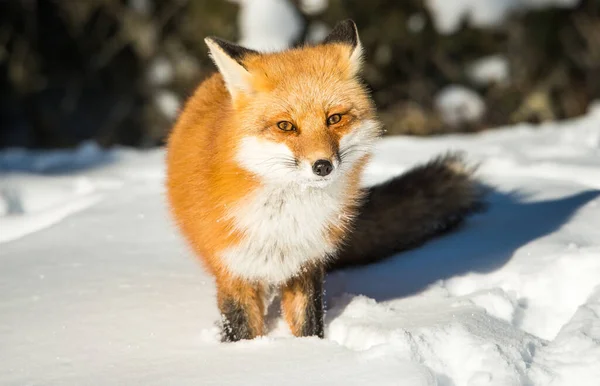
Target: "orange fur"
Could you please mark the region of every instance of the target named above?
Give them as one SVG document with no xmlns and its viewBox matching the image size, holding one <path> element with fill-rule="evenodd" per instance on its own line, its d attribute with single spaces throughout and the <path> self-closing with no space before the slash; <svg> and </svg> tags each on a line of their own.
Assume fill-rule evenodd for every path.
<svg viewBox="0 0 600 386">
<path fill-rule="evenodd" d="M 291 279 L 282 287 L 281 296 L 282 300 L 281 305 L 283 315 L 292 333 L 296 336 L 303 336 L 310 318 L 314 319 L 315 315 L 307 311 L 311 306 L 310 302 L 321 301 L 316 291 L 321 291 L 321 287 L 319 283 L 315 283 L 315 276 L 319 282 L 322 280 L 323 271 L 322 267 L 308 267 L 303 273 Z"/>
<path fill-rule="evenodd" d="M 273 143 L 285 144 L 298 160 L 305 160 L 311 163 L 320 159 L 333 160 L 339 152 L 342 138 L 366 120 L 376 121 L 375 109 L 363 86 L 355 79 L 354 64 L 350 62 L 352 47 L 343 42 L 298 48 L 278 53 L 263 54 L 251 53 L 244 57 L 241 64 L 249 75 L 240 77 L 249 83 L 250 92 L 231 92 L 227 78 L 218 73 L 205 80 L 188 100 L 168 140 L 167 149 L 167 190 L 170 209 L 181 232 L 211 274 L 216 278 L 219 304 L 222 311 L 228 298 L 241 304 L 253 337 L 263 333 L 262 283 L 253 282 L 234 275 L 223 261 L 222 252 L 238 245 L 247 237 L 236 225 L 231 213 L 244 206 L 249 198 L 260 192 L 265 182 L 238 163 L 237 154 L 241 139 L 249 136 L 263 138 Z M 363 193 L 360 189 L 360 176 L 367 160 L 364 155 L 348 174 L 340 216 L 329 220 L 326 238 L 337 249 L 348 233 L 350 222 L 355 216 Z M 298 282 L 292 280 L 283 288 L 283 306 L 285 317 L 294 333 L 299 334 L 304 319 L 295 313 L 297 309 L 306 307 L 307 297 L 301 276 Z M 298 129 L 293 132 L 285 132 L 276 127 L 279 121 L 288 121 Z M 333 114 L 342 114 L 342 120 L 329 126 L 326 121 Z"/>
<path fill-rule="evenodd" d="M 314 102 L 303 88 L 301 78 L 317 79 L 322 88 L 335 88 L 337 80 L 330 79 L 321 73 L 323 67 L 331 69 L 332 74 L 344 71 L 341 58 L 345 51 L 336 45 L 332 47 L 309 47 L 254 59 L 249 66 L 260 73 L 270 60 L 274 61 L 268 77 L 260 77 L 257 81 L 257 88 L 268 90 L 273 88 L 272 84 L 283 82 L 288 84 L 268 98 L 272 103 L 250 104 L 249 98 L 243 98 L 233 107 L 220 74 L 215 74 L 202 83 L 186 104 L 168 140 L 167 147 L 167 189 L 171 210 L 184 235 L 212 273 L 218 276 L 225 273 L 217 255 L 219 251 L 237 242 L 242 235 L 235 231 L 230 219 L 225 219 L 225 211 L 228 206 L 233 207 L 260 186 L 260 181 L 236 163 L 234 152 L 238 140 L 247 133 L 244 122 L 268 128 L 263 134 L 269 139 L 286 143 L 295 154 L 315 159 L 325 154 L 329 157 L 338 149 L 340 137 L 347 131 L 353 119 L 374 119 L 373 107 L 360 86 L 346 88 L 344 95 L 328 92 L 338 98 L 314 114 Z M 355 104 L 348 117 L 331 132 L 325 132 L 323 122 L 328 114 L 344 109 L 339 107 L 350 102 Z M 355 209 L 353 204 L 360 198 L 359 177 L 366 162 L 361 162 L 352 173 L 355 181 L 347 193 L 348 217 L 353 216 Z M 276 122 L 285 119 L 295 122 L 303 122 L 301 134 L 287 134 L 272 127 Z M 286 104 L 302 107 L 302 112 L 293 116 L 286 112 Z M 341 238 L 343 232 L 335 232 L 337 238 Z M 320 65 L 305 66 L 314 61 Z M 315 94 L 321 94 L 323 90 L 313 90 Z M 288 95 L 284 90 L 295 91 Z M 272 115 L 277 110 L 283 111 Z"/>
<path fill-rule="evenodd" d="M 258 283 L 250 283 L 246 281 L 221 275 L 217 279 L 217 301 L 221 309 L 227 307 L 226 303 L 232 298 L 236 303 L 240 304 L 246 312 L 246 316 L 248 320 L 249 331 L 245 338 L 250 339 L 263 334 L 264 326 L 264 287 Z"/>
<path fill-rule="evenodd" d="M 308 293 L 307 292 L 299 279 L 292 279 L 292 282 L 285 286 L 282 291 L 282 303 L 281 303 L 283 315 L 292 333 L 296 336 L 301 336 L 302 331 L 302 327 L 305 321 L 304 309 L 306 308 L 309 301 Z"/>
<path fill-rule="evenodd" d="M 258 185 L 258 181 L 249 173 L 236 164 L 233 152 L 235 147 L 236 133 L 226 128 L 232 125 L 236 118 L 227 115 L 227 110 L 231 108 L 228 95 L 220 75 L 215 74 L 201 85 L 187 103 L 168 141 L 167 164 L 167 191 L 172 213 L 183 234 L 214 276 L 226 275 L 226 271 L 217 257 L 219 251 L 237 242 L 241 235 L 235 231 L 231 220 L 226 219 L 225 211 L 228 205 L 234 205 L 244 198 L 245 193 L 253 191 Z"/>
</svg>

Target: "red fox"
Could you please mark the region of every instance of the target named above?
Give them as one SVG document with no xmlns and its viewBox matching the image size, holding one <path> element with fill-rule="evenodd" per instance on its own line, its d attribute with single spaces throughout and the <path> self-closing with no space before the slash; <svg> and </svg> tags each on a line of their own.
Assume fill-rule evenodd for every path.
<svg viewBox="0 0 600 386">
<path fill-rule="evenodd" d="M 361 174 L 382 131 L 373 102 L 359 78 L 362 62 L 362 48 L 354 21 L 348 20 L 338 24 L 321 44 L 295 48 L 275 53 L 260 53 L 214 37 L 204 39 L 219 72 L 202 82 L 186 103 L 167 142 L 167 191 L 171 212 L 180 230 L 216 281 L 218 306 L 222 317 L 222 342 L 250 339 L 264 334 L 265 294 L 273 288 L 280 290 L 282 315 L 295 336 L 323 336 L 323 280 L 327 270 L 377 261 L 414 246 L 461 223 L 467 215 L 482 206 L 482 194 L 469 168 L 458 153 L 445 155 L 385 183 L 367 189 L 361 188 Z"/>
</svg>

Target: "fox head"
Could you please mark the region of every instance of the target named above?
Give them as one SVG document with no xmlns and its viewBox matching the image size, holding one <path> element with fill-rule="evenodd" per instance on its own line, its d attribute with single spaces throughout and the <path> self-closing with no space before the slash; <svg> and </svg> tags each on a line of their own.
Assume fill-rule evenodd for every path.
<svg viewBox="0 0 600 386">
<path fill-rule="evenodd" d="M 205 39 L 212 58 L 220 72 L 230 96 L 235 129 L 241 137 L 236 150 L 236 162 L 269 183 L 297 183 L 310 186 L 326 186 L 347 174 L 358 161 L 367 157 L 375 140 L 381 133 L 374 106 L 366 90 L 358 78 L 362 63 L 362 48 L 355 24 L 351 19 L 337 24 L 322 44 L 302 47 L 274 53 L 262 53 L 242 47 L 218 38 L 210 37 Z"/>
</svg>

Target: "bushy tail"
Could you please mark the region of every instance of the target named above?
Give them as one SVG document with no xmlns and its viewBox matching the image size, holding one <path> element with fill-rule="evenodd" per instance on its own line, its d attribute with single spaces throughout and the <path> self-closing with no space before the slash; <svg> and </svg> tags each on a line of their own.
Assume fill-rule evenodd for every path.
<svg viewBox="0 0 600 386">
<path fill-rule="evenodd" d="M 404 174 L 382 184 L 369 188 L 360 213 L 354 222 L 354 230 L 349 237 L 337 258 L 330 266 L 330 270 L 351 266 L 369 264 L 386 258 L 398 252 L 418 246 L 432 238 L 457 227 L 469 214 L 483 209 L 484 188 L 472 177 L 476 168 L 468 166 L 459 153 L 450 153 L 433 160 L 426 164 L 415 167 Z"/>
</svg>

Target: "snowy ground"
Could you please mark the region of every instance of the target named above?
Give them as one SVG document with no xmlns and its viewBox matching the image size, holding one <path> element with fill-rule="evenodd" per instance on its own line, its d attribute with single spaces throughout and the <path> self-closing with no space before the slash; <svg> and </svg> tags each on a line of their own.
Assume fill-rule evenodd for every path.
<svg viewBox="0 0 600 386">
<path fill-rule="evenodd" d="M 173 229 L 164 208 L 162 150 L 139 152 L 121 149 L 103 153 L 89 144 L 74 152 L 34 153 L 14 151 L 0 152 L 0 358 L 0 385 L 281 385 L 596 385 L 600 375 L 600 108 L 583 118 L 566 123 L 427 139 L 393 137 L 382 141 L 367 174 L 368 183 L 385 179 L 448 149 L 464 149 L 473 161 L 481 161 L 481 177 L 495 187 L 489 211 L 474 217 L 458 232 L 380 264 L 330 275 L 327 281 L 326 339 L 292 338 L 279 318 L 272 317 L 269 337 L 233 344 L 218 344 L 214 324 L 218 318 L 212 281 L 201 269 Z"/>
</svg>

